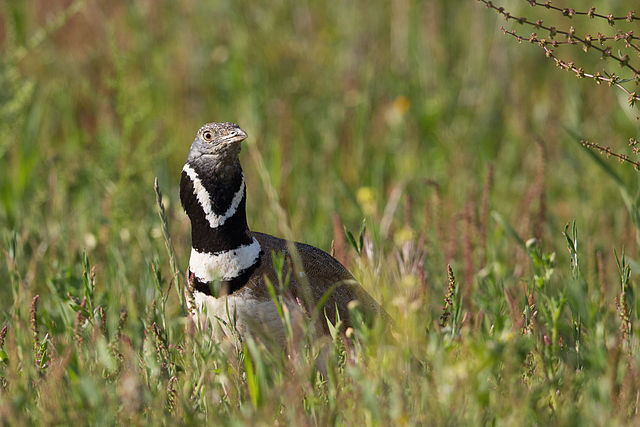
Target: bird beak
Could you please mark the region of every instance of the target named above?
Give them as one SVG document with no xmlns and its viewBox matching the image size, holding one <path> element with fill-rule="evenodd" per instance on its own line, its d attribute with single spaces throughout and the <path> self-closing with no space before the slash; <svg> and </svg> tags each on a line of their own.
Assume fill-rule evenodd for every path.
<svg viewBox="0 0 640 427">
<path fill-rule="evenodd" d="M 248 135 L 243 130 L 239 129 L 237 129 L 235 133 L 235 135 L 231 136 L 227 141 L 231 143 L 240 142 L 246 139 Z"/>
</svg>

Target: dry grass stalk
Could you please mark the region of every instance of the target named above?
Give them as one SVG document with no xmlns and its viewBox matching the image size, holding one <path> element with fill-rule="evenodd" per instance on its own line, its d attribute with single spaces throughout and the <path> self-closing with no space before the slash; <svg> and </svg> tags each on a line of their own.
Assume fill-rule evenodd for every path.
<svg viewBox="0 0 640 427">
<path fill-rule="evenodd" d="M 146 325 L 150 325 L 155 322 L 156 315 L 156 311 L 157 303 L 155 297 L 152 301 L 150 306 L 147 312 L 146 322 L 145 323 Z"/>
<path fill-rule="evenodd" d="M 99 306 L 98 312 L 99 314 L 101 331 L 104 336 L 107 337 L 106 314 L 105 316 L 105 312 L 103 306 Z"/>
<path fill-rule="evenodd" d="M 419 241 L 422 242 L 422 253 L 416 265 L 417 272 L 419 284 L 420 293 L 421 297 L 425 296 L 427 292 L 429 284 L 427 278 L 425 267 L 425 263 L 427 255 L 427 242 L 426 233 L 422 232 Z"/>
<path fill-rule="evenodd" d="M 618 372 L 621 355 L 621 345 L 616 345 L 608 347 L 607 363 L 609 390 L 612 407 L 617 407 L 620 393 L 620 385 L 618 381 Z"/>
<path fill-rule="evenodd" d="M 332 256 L 344 265 L 347 266 L 348 264 L 344 227 L 340 218 L 339 214 L 334 213 L 332 217 L 333 231 Z"/>
<path fill-rule="evenodd" d="M 473 284 L 474 272 L 473 253 L 474 249 L 473 245 L 474 223 L 474 204 L 472 201 L 468 201 L 465 205 L 464 209 L 463 220 L 464 228 L 462 242 L 462 246 L 464 269 L 465 292 L 464 292 L 466 304 L 469 306 L 472 302 L 470 297 Z"/>
<path fill-rule="evenodd" d="M 533 223 L 533 235 L 540 243 L 543 236 L 544 226 L 546 219 L 546 194 L 545 190 L 546 178 L 546 154 L 544 142 L 542 140 L 538 140 L 537 146 L 539 150 L 539 155 L 536 164 L 536 175 L 534 181 L 536 189 L 536 196 L 538 200 L 538 208 L 537 215 L 534 216 Z"/>
<path fill-rule="evenodd" d="M 456 288 L 456 283 L 454 274 L 452 268 L 450 264 L 447 265 L 448 282 L 447 293 L 445 296 L 439 323 L 440 327 L 443 328 L 448 324 L 453 308 L 453 300 L 455 296 Z"/>
<path fill-rule="evenodd" d="M 430 204 L 429 199 L 425 199 L 423 207 L 423 223 L 421 232 L 420 236 L 420 240 L 424 242 L 424 248 L 423 255 L 422 259 L 418 262 L 418 276 L 420 287 L 420 291 L 422 296 L 426 295 L 427 290 L 429 285 L 425 268 L 425 263 L 428 250 L 428 232 L 430 224 L 429 217 L 430 219 Z"/>
<path fill-rule="evenodd" d="M 515 331 L 522 331 L 524 327 L 524 320 L 522 316 L 522 311 L 518 303 L 518 299 L 513 295 L 513 291 L 510 289 L 505 287 L 504 292 L 507 302 L 509 306 L 512 323 L 512 329 Z"/>
<path fill-rule="evenodd" d="M 76 343 L 78 345 L 82 344 L 83 340 L 84 340 L 81 333 L 82 326 L 85 319 L 83 312 L 86 308 L 87 302 L 86 295 L 82 300 L 80 304 L 80 308 L 77 312 L 75 317 L 74 328 L 73 336 Z"/>
<path fill-rule="evenodd" d="M 119 321 L 117 329 L 116 338 L 118 340 L 120 340 L 124 326 L 126 322 L 128 314 L 127 313 L 126 309 L 122 308 L 120 314 Z"/>
<path fill-rule="evenodd" d="M 535 238 L 541 243 L 543 237 L 544 231 L 544 225 L 546 221 L 547 212 L 546 193 L 545 188 L 543 184 L 539 193 L 538 198 L 538 210 L 537 215 L 534 222 L 534 226 L 533 233 Z"/>
<path fill-rule="evenodd" d="M 599 290 L 601 297 L 604 297 L 607 293 L 609 287 L 606 278 L 606 265 L 604 261 L 604 256 L 602 250 L 598 249 L 595 253 L 596 257 L 596 266 Z"/>
<path fill-rule="evenodd" d="M 534 326 L 538 313 L 533 292 L 529 291 L 526 281 L 524 284 L 525 294 L 527 298 L 527 307 L 523 314 L 522 318 L 524 326 L 523 330 L 523 334 L 530 335 L 533 333 Z"/>
<path fill-rule="evenodd" d="M 442 245 L 447 241 L 444 221 L 442 220 L 443 216 L 442 209 L 442 201 L 440 191 L 440 186 L 434 180 L 427 180 L 427 184 L 433 188 L 433 201 L 432 205 L 433 211 L 431 216 L 432 222 L 436 230 L 438 242 Z M 428 224 L 427 217 L 428 214 L 425 210 L 425 224 Z M 441 246 L 439 251 L 442 253 L 446 253 L 443 246 Z"/>
<path fill-rule="evenodd" d="M 444 254 L 445 254 L 446 262 L 450 263 L 457 259 L 459 233 L 458 230 L 458 223 L 461 218 L 461 214 L 456 214 L 451 217 L 449 224 L 449 230 L 447 234 L 446 244 Z"/>
<path fill-rule="evenodd" d="M 30 322 L 32 334 L 33 342 L 33 347 L 34 361 L 37 367 L 41 367 L 41 360 L 40 347 L 38 326 L 37 319 L 37 307 L 39 295 L 35 295 L 32 300 L 30 308 Z"/>
<path fill-rule="evenodd" d="M 156 177 L 154 181 L 154 188 L 156 195 L 156 201 L 158 209 L 158 214 L 160 218 L 162 227 L 161 226 L 164 241 L 169 257 L 170 264 L 173 275 L 169 288 L 174 281 L 176 284 L 176 289 L 181 306 L 184 314 L 186 314 L 186 310 L 184 290 L 180 281 L 181 274 L 176 257 L 168 227 L 168 222 L 162 197 L 162 194 L 159 187 L 158 178 Z"/>
<path fill-rule="evenodd" d="M 413 204 L 413 199 L 411 195 L 407 193 L 405 196 L 404 214 L 404 218 L 405 226 L 410 228 L 413 229 L 413 219 L 412 221 L 414 202 Z"/>
<path fill-rule="evenodd" d="M 544 147 L 540 141 L 537 145 L 538 151 L 538 155 L 535 166 L 535 174 L 533 179 L 524 196 L 521 207 L 520 212 L 524 215 L 519 230 L 522 236 L 527 236 L 536 235 L 536 228 L 541 235 L 545 213 L 545 209 L 540 210 L 540 205 L 536 215 L 533 214 L 533 206 L 537 200 L 540 204 L 540 200 L 544 199 L 545 175 L 545 156 Z"/>
<path fill-rule="evenodd" d="M 481 209 L 479 221 L 479 244 L 482 251 L 481 266 L 486 266 L 487 260 L 487 230 L 489 215 L 490 200 L 494 176 L 494 169 L 493 164 L 489 164 L 488 167 L 483 190 L 481 204 Z"/>
<path fill-rule="evenodd" d="M 6 324 L 0 331 L 0 348 L 1 350 L 4 346 L 5 339 L 7 334 L 8 327 Z"/>
<path fill-rule="evenodd" d="M 163 369 L 167 369 L 167 360 L 169 360 L 169 353 L 166 341 L 164 337 L 163 332 L 155 321 L 151 326 L 151 330 L 153 334 L 155 341 L 155 348 L 158 362 L 161 364 Z"/>
<path fill-rule="evenodd" d="M 519 236 L 533 236 L 537 238 L 542 237 L 546 215 L 545 189 L 545 158 L 544 147 L 540 141 L 537 145 L 538 151 L 538 155 L 535 167 L 535 174 L 532 181 L 524 195 L 519 210 L 519 215 L 517 228 Z M 516 256 L 516 276 L 522 276 L 529 264 L 527 255 L 524 249 L 518 246 Z M 537 201 L 538 204 L 537 209 L 534 208 Z"/>
<path fill-rule="evenodd" d="M 631 314 L 630 308 L 623 291 L 619 296 L 614 299 L 620 321 L 619 331 L 621 343 L 629 343 L 632 325 Z"/>
<path fill-rule="evenodd" d="M 167 384 L 167 409 L 170 413 L 174 413 L 176 408 L 177 395 L 177 391 L 175 387 L 177 382 L 177 377 L 173 376 L 169 380 Z"/>
</svg>

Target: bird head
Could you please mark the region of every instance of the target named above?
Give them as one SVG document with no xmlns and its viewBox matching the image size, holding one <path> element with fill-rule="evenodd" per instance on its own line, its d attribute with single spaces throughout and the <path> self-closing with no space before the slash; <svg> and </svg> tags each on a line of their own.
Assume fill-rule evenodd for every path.
<svg viewBox="0 0 640 427">
<path fill-rule="evenodd" d="M 236 164 L 241 147 L 240 142 L 247 138 L 247 135 L 237 124 L 226 122 L 224 123 L 208 123 L 202 126 L 198 131 L 196 137 L 191 146 L 188 158 L 188 162 L 193 162 L 200 163 L 205 162 L 211 164 L 224 166 Z"/>
</svg>

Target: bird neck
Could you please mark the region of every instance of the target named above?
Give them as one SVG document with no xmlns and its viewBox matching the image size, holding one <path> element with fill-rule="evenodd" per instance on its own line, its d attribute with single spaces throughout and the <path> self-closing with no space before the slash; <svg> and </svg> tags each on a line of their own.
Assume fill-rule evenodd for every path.
<svg viewBox="0 0 640 427">
<path fill-rule="evenodd" d="M 251 239 L 246 219 L 246 192 L 243 173 L 239 164 L 224 174 L 218 173 L 206 163 L 187 162 L 183 167 L 181 183 L 181 198 L 182 204 L 191 221 L 192 229 L 192 247 L 200 252 L 216 253 L 236 248 L 241 245 L 251 243 Z"/>
<path fill-rule="evenodd" d="M 182 205 L 190 219 L 192 228 L 192 249 L 189 267 L 191 272 L 198 281 L 205 284 L 217 280 L 221 280 L 232 288 L 243 285 L 243 280 L 256 268 L 260 258 L 261 250 L 260 245 L 250 232 L 246 218 L 246 191 L 243 172 L 239 162 L 223 168 L 206 162 L 188 161 L 183 168 L 180 189 Z"/>
</svg>

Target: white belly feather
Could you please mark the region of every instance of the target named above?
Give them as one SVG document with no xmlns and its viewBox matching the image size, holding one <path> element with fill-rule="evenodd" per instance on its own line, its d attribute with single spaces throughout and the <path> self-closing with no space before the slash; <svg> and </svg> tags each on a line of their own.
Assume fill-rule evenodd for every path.
<svg viewBox="0 0 640 427">
<path fill-rule="evenodd" d="M 227 337 L 233 335 L 234 328 L 242 336 L 249 334 L 256 336 L 263 336 L 269 341 L 274 341 L 283 346 L 286 345 L 286 335 L 283 322 L 273 301 L 268 298 L 256 298 L 248 292 L 238 296 L 233 294 L 217 298 L 199 292 L 194 293 L 195 315 L 199 324 L 204 327 L 208 323 L 212 325 L 215 333 L 220 328 Z M 306 312 L 293 298 L 285 298 L 285 305 L 290 314 L 291 321 L 301 320 L 299 316 L 307 317 Z"/>
</svg>

